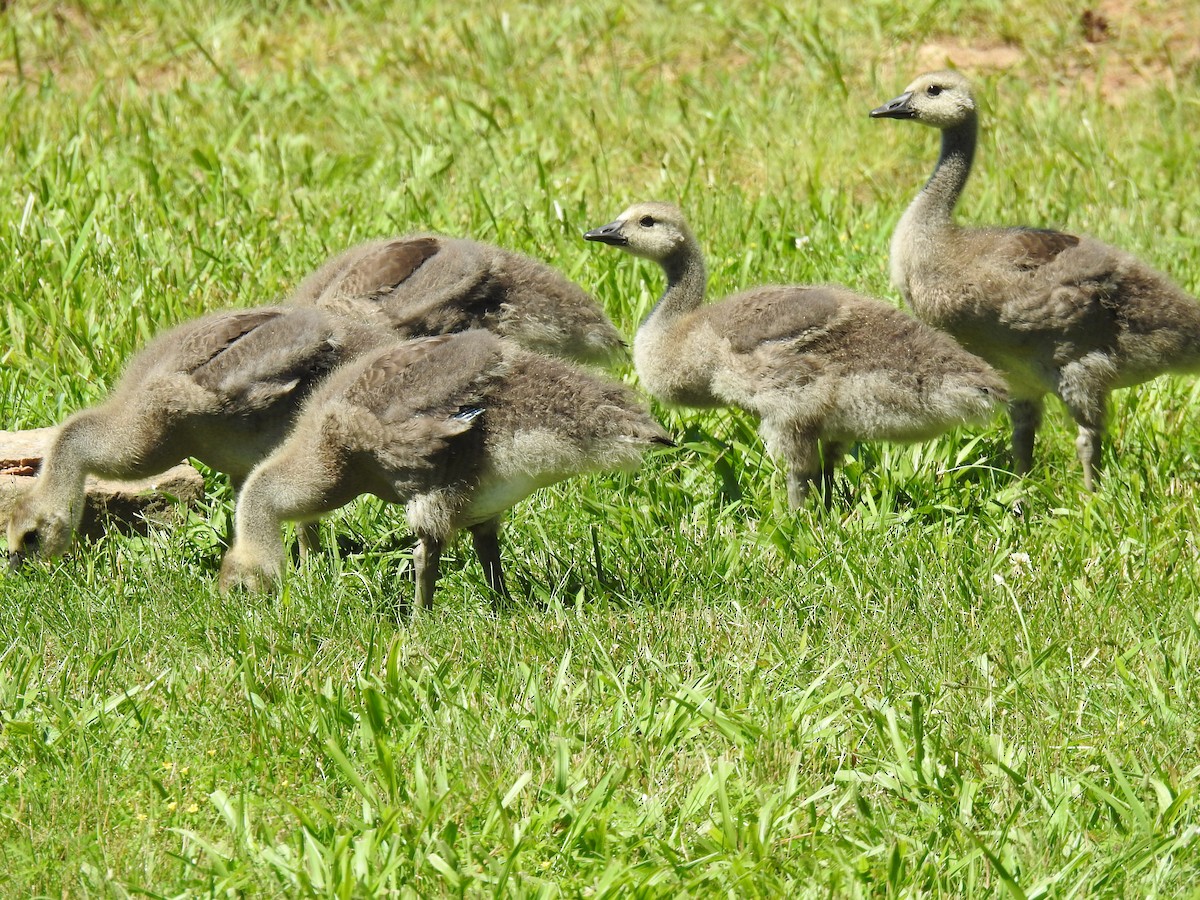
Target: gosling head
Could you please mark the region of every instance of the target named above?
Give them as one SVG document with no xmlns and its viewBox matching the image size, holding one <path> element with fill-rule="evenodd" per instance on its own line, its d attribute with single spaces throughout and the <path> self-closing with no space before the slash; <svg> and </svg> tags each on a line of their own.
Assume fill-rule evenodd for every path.
<svg viewBox="0 0 1200 900">
<path fill-rule="evenodd" d="M 250 593 L 262 593 L 272 588 L 281 580 L 282 574 L 277 561 L 270 560 L 235 543 L 224 556 L 219 574 L 218 585 L 220 592 L 224 595 L 236 590 L 240 590 Z"/>
<path fill-rule="evenodd" d="M 20 498 L 12 508 L 7 527 L 8 561 L 10 572 L 19 570 L 25 559 L 31 556 L 50 558 L 57 557 L 66 551 L 82 518 L 83 509 L 82 504 L 75 504 L 68 508 L 53 505 L 34 488 Z"/>
<path fill-rule="evenodd" d="M 921 75 L 909 85 L 901 95 L 870 112 L 872 118 L 910 119 L 940 129 L 953 128 L 974 118 L 976 107 L 969 80 L 956 71 L 944 70 Z"/>
<path fill-rule="evenodd" d="M 662 263 L 684 252 L 695 242 L 680 209 L 672 204 L 659 202 L 644 202 L 632 205 L 611 223 L 584 233 L 585 240 L 600 242 L 616 246 L 634 255 Z"/>
</svg>

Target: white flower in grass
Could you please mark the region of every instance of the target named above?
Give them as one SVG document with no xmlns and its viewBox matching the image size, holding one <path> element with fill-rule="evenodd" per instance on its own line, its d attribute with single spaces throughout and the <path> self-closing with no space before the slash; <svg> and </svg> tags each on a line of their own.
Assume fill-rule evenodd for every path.
<svg viewBox="0 0 1200 900">
<path fill-rule="evenodd" d="M 1009 559 L 1015 568 L 1020 569 L 1029 567 L 1031 563 L 1030 557 L 1027 553 L 1018 551 L 1010 553 Z"/>
<path fill-rule="evenodd" d="M 1006 584 L 1006 580 L 1001 573 L 994 573 L 992 577 L 994 582 L 998 586 L 1003 586 Z"/>
</svg>

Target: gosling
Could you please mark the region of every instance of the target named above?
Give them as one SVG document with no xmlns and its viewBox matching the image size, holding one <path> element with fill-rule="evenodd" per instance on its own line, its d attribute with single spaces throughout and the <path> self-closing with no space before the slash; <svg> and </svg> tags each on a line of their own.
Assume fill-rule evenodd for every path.
<svg viewBox="0 0 1200 900">
<path fill-rule="evenodd" d="M 67 549 L 84 513 L 86 475 L 122 480 L 150 477 L 191 456 L 230 476 L 236 488 L 255 465 L 282 441 L 301 403 L 314 386 L 340 362 L 379 344 L 378 331 L 319 309 L 266 307 L 210 314 L 164 332 L 135 355 L 107 399 L 98 406 L 78 412 L 63 423 L 30 490 L 17 501 L 6 528 L 10 568 L 17 569 L 28 555 L 58 556 Z"/>
<path fill-rule="evenodd" d="M 407 522 L 419 541 L 414 553 L 416 609 L 430 609 L 439 575 L 439 559 L 446 542 L 460 529 L 470 529 L 475 550 L 495 598 L 509 599 L 501 565 L 498 536 L 501 513 L 535 490 L 582 472 L 635 468 L 645 450 L 673 442 L 627 388 L 597 378 L 562 361 L 530 353 L 484 330 L 414 340 L 373 352 L 341 369 L 311 397 L 289 438 L 251 473 L 239 497 L 235 518 L 235 541 L 222 563 L 219 585 L 223 592 L 235 587 L 260 590 L 281 577 L 284 556 L 281 522 L 312 520 L 367 492 L 405 507 Z"/>
<path fill-rule="evenodd" d="M 397 338 L 428 336 L 484 327 L 531 350 L 586 364 L 608 366 L 626 356 L 623 338 L 595 301 L 584 290 L 550 266 L 532 258 L 485 243 L 433 235 L 416 235 L 364 243 L 337 255 L 302 282 L 293 295 L 291 303 L 381 312 Z"/>
<path fill-rule="evenodd" d="M 1003 381 L 986 363 L 960 348 L 953 340 L 887 304 L 836 286 L 767 286 L 755 288 L 705 306 L 706 272 L 702 251 L 678 208 L 666 203 L 639 203 L 628 208 L 614 222 L 586 233 L 585 239 L 609 244 L 661 264 L 668 280 L 664 294 L 636 332 L 633 356 L 638 375 L 650 394 L 669 404 L 697 407 L 736 406 L 757 415 L 768 452 L 787 465 L 788 501 L 793 508 L 801 507 L 819 476 L 826 506 L 830 505 L 833 472 L 848 443 L 861 440 L 914 441 L 928 439 L 962 423 L 987 418 L 1005 394 Z"/>
<path fill-rule="evenodd" d="M 941 152 L 932 176 L 902 217 L 891 240 L 891 280 L 920 319 L 947 332 L 1002 371 L 1009 383 L 1014 471 L 1023 475 L 1031 470 L 1036 432 L 1041 425 L 1045 394 L 1054 394 L 1064 403 L 1078 426 L 1076 449 L 1086 490 L 1097 490 L 1109 393 L 1168 372 L 1192 372 L 1200 368 L 1200 305 L 1165 276 L 1125 252 L 1094 239 L 1053 230 L 1018 227 L 965 228 L 955 223 L 953 213 L 971 170 L 977 138 L 977 105 L 968 80 L 956 71 L 939 71 L 920 76 L 899 96 L 869 113 L 872 117 L 913 120 L 942 130 Z"/>
</svg>

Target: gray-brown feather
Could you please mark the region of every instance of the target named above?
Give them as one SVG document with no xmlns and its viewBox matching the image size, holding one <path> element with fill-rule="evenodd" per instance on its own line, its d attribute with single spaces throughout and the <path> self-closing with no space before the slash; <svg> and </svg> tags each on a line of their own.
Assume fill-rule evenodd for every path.
<svg viewBox="0 0 1200 900">
<path fill-rule="evenodd" d="M 346 357 L 337 330 L 329 316 L 317 310 L 296 309 L 266 317 L 228 343 L 208 361 L 191 371 L 193 381 L 219 398 L 223 412 L 241 415 L 270 406 L 285 399 L 293 391 L 303 391 L 325 375 Z"/>
<path fill-rule="evenodd" d="M 278 535 L 280 521 L 312 519 L 366 491 L 405 506 L 409 524 L 420 539 L 418 558 L 418 599 L 429 600 L 437 572 L 423 561 L 459 528 L 478 526 L 494 536 L 494 523 L 507 508 L 538 488 L 582 472 L 635 466 L 648 447 L 671 441 L 628 388 L 601 380 L 563 361 L 530 353 L 486 331 L 473 330 L 453 335 L 416 340 L 367 354 L 343 368 L 311 397 L 289 438 L 249 477 L 238 505 L 238 538 L 223 567 L 222 584 L 257 584 L 262 576 L 277 572 L 282 551 Z"/>
<path fill-rule="evenodd" d="M 488 244 L 434 235 L 416 235 L 366 243 L 343 252 L 306 279 L 294 294 L 291 302 L 357 310 L 364 314 L 381 316 L 397 337 L 406 338 L 483 328 L 510 338 L 527 348 L 582 362 L 609 363 L 624 351 L 622 338 L 590 295 L 550 266 L 526 256 Z"/>
<path fill-rule="evenodd" d="M 105 401 L 65 420 L 38 476 L 9 530 L 19 549 L 23 534 L 53 534 L 43 545 L 49 555 L 65 551 L 81 512 L 84 477 L 89 474 L 118 479 L 149 477 L 191 455 L 240 480 L 285 437 L 306 395 L 339 363 L 378 344 L 379 331 L 319 309 L 273 307 L 216 313 L 183 324 L 160 335 L 135 355 Z"/>
<path fill-rule="evenodd" d="M 892 240 L 892 279 L 919 317 L 951 334 L 1006 373 L 1014 396 L 1014 453 L 1017 471 L 1029 469 L 1043 395 L 1053 393 L 1065 402 L 1080 428 L 1076 443 L 1086 486 L 1094 488 L 1109 391 L 1173 371 L 1200 371 L 1200 304 L 1166 277 L 1129 254 L 1092 238 L 1040 228 L 965 228 L 954 223 L 953 213 L 971 170 L 977 138 L 975 104 L 969 81 L 957 72 L 945 71 L 920 75 L 900 98 L 874 112 L 887 115 L 903 106 L 905 117 L 940 129 L 943 147 L 932 176 L 902 217 Z"/>
<path fill-rule="evenodd" d="M 837 450 L 823 465 L 817 446 L 819 441 L 838 446 L 857 439 L 914 440 L 931 437 L 961 423 L 986 417 L 1007 393 L 998 373 L 949 338 L 885 303 L 836 286 L 771 286 L 755 288 L 705 306 L 706 273 L 701 249 L 678 208 L 665 203 L 638 203 L 625 210 L 617 220 L 586 235 L 662 264 L 668 279 L 667 289 L 640 328 L 634 342 L 634 361 L 645 388 L 665 402 L 698 407 L 735 406 L 757 414 L 769 450 L 789 464 L 789 500 L 795 505 L 802 501 L 807 483 L 823 470 L 828 483 Z"/>
<path fill-rule="evenodd" d="M 780 341 L 808 343 L 817 340 L 826 333 L 842 311 L 837 297 L 832 291 L 798 286 L 770 286 L 756 289 L 731 297 L 720 303 L 704 307 L 705 316 L 721 334 L 727 336 L 732 350 L 737 353 L 750 353 L 766 343 Z"/>
</svg>

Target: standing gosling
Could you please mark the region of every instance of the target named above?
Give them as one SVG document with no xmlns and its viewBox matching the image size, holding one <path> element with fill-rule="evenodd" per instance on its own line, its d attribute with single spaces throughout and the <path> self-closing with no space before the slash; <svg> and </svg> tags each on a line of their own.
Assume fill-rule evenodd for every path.
<svg viewBox="0 0 1200 900">
<path fill-rule="evenodd" d="M 1091 238 L 1050 230 L 1017 227 L 965 228 L 954 223 L 953 212 L 970 172 L 977 139 L 976 103 L 968 80 L 955 71 L 940 71 L 920 76 L 898 97 L 871 112 L 874 118 L 910 119 L 942 130 L 941 153 L 932 176 L 900 220 L 891 242 L 891 280 L 920 319 L 945 330 L 1006 374 L 1010 388 L 1015 472 L 1023 474 L 1031 469 L 1036 429 L 1041 425 L 1044 396 L 1051 392 L 1062 400 L 1079 426 L 1076 447 L 1086 489 L 1096 490 L 1109 392 L 1170 372 L 1200 369 L 1200 304 L 1165 277 L 1125 252 Z"/>
<path fill-rule="evenodd" d="M 10 567 L 16 569 L 27 555 L 58 556 L 66 550 L 85 510 L 85 477 L 90 474 L 119 480 L 150 477 L 191 456 L 230 475 L 236 486 L 284 437 L 304 397 L 337 363 L 379 343 L 370 329 L 317 309 L 267 307 L 211 314 L 164 332 L 135 355 L 107 399 L 100 405 L 74 414 L 63 423 L 32 487 L 15 505 L 6 529 Z"/>
<path fill-rule="evenodd" d="M 485 243 L 433 235 L 416 235 L 364 243 L 335 256 L 300 284 L 291 300 L 296 304 L 381 311 L 397 338 L 407 338 L 486 328 L 531 350 L 587 364 L 610 365 L 625 355 L 625 341 L 595 301 L 584 290 L 551 267 L 535 259 Z"/>
<path fill-rule="evenodd" d="M 1004 395 L 1003 381 L 987 364 L 960 348 L 953 340 L 883 302 L 834 286 L 766 286 L 752 289 L 705 306 L 706 270 L 701 250 L 678 208 L 666 203 L 638 203 L 625 210 L 616 221 L 586 233 L 584 239 L 606 243 L 661 264 L 667 277 L 666 291 L 639 328 L 634 341 L 634 364 L 647 391 L 666 403 L 698 407 L 737 406 L 757 415 L 768 451 L 787 464 L 788 499 L 793 509 L 804 505 L 812 482 L 820 477 L 826 505 L 830 504 L 833 469 L 849 443 L 860 440 L 914 441 L 928 439 L 966 421 L 986 418 Z"/>
<path fill-rule="evenodd" d="M 367 355 L 341 369 L 310 399 L 289 438 L 250 475 L 237 503 L 234 543 L 221 565 L 220 586 L 224 592 L 237 585 L 256 591 L 280 577 L 284 556 L 281 522 L 312 520 L 367 492 L 405 507 L 408 523 L 419 542 L 414 554 L 417 608 L 431 607 L 443 546 L 459 529 L 468 528 L 490 587 L 498 597 L 508 598 L 499 555 L 498 532 L 501 513 L 537 489 L 582 472 L 636 468 L 644 451 L 656 444 L 672 445 L 669 437 L 626 387 L 598 379 L 566 363 L 525 351 L 485 330 L 408 341 Z"/>
</svg>

